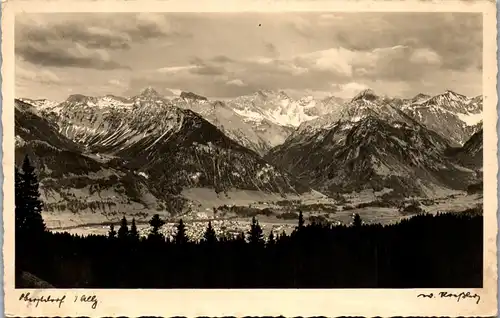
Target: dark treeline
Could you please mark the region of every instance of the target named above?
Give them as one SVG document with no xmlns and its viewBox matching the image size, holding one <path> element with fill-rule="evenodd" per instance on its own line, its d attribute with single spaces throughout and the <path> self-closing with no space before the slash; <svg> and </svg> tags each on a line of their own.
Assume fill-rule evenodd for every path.
<svg viewBox="0 0 500 318">
<path fill-rule="evenodd" d="M 16 270 L 33 274 L 59 288 L 429 288 L 482 288 L 483 252 L 483 216 L 479 213 L 449 213 L 434 216 L 422 214 L 392 225 L 367 225 L 356 215 L 351 226 L 316 224 L 305 225 L 301 214 L 295 231 L 289 235 L 282 234 L 264 239 L 261 227 L 254 218 L 248 232 L 233 238 L 218 238 L 209 222 L 203 240 L 191 242 L 186 235 L 186 225 L 180 220 L 174 239 L 165 238 L 158 229 L 165 223 L 156 215 L 150 220 L 151 230 L 147 237 L 140 238 L 133 220 L 130 225 L 124 217 L 119 229 L 111 228 L 107 236 L 92 235 L 84 237 L 62 233 L 50 233 L 36 226 L 33 231 L 26 231 L 23 222 L 16 226 Z M 16 181 L 16 223 L 18 207 L 29 207 L 21 201 L 37 195 L 21 189 L 19 199 Z M 20 182 L 19 189 L 26 188 L 25 182 Z M 24 180 L 24 174 L 19 173 L 19 179 Z M 44 222 L 35 217 L 34 223 Z"/>
</svg>

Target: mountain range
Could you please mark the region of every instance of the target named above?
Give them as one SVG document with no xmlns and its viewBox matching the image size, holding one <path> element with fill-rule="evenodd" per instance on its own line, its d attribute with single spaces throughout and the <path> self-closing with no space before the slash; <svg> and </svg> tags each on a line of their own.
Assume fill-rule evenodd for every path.
<svg viewBox="0 0 500 318">
<path fill-rule="evenodd" d="M 262 91 L 228 100 L 212 100 L 192 92 L 183 92 L 175 98 L 163 97 L 150 87 L 138 94 L 132 97 L 71 95 L 63 102 L 20 98 L 15 100 L 16 159 L 19 163 L 26 153 L 32 155 L 40 175 L 43 196 L 49 211 L 74 213 L 82 210 L 112 218 L 122 212 L 140 215 L 147 212 L 178 214 L 192 208 L 190 200 L 184 195 L 186 189 L 199 188 L 211 189 L 219 196 L 229 196 L 228 192 L 236 190 L 299 196 L 317 190 L 326 195 L 370 189 L 380 190 L 386 188 L 401 196 L 428 196 L 442 188 L 463 190 L 480 179 L 477 172 L 482 169 L 482 96 L 469 98 L 451 91 L 435 96 L 420 94 L 409 100 L 380 96 L 371 90 L 362 91 L 349 101 L 331 96 L 322 100 L 307 96 L 297 99 L 292 98 L 282 91 Z"/>
<path fill-rule="evenodd" d="M 314 188 L 325 193 L 361 191 L 367 189 L 383 190 L 385 188 L 392 189 L 401 196 L 426 196 L 440 188 L 447 188 L 464 190 L 467 185 L 475 181 L 476 175 L 473 169 L 463 167 L 450 160 L 445 154 L 454 142 L 442 136 L 443 130 L 432 130 L 419 119 L 418 113 L 409 113 L 401 105 L 405 105 L 405 101 L 398 103 L 386 98 L 377 96 L 372 90 L 365 90 L 330 114 L 304 123 L 281 145 L 272 149 L 265 158 L 271 162 L 286 169 L 309 184 Z M 439 120 L 439 115 L 432 114 L 425 117 L 427 121 L 434 122 L 432 116 Z"/>
</svg>

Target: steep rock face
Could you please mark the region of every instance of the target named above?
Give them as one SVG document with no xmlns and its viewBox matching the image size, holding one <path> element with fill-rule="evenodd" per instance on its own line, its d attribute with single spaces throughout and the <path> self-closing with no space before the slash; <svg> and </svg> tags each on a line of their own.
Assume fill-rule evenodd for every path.
<svg viewBox="0 0 500 318">
<path fill-rule="evenodd" d="M 403 113 L 399 108 L 394 106 L 393 100 L 378 96 L 370 89 L 358 93 L 352 100 L 337 107 L 331 112 L 316 119 L 302 123 L 294 133 L 298 135 L 308 134 L 312 134 L 317 131 L 327 129 L 339 122 L 351 123 L 348 125 L 352 126 L 364 119 L 368 117 L 373 117 L 390 122 L 396 122 L 405 123 L 411 125 L 419 125 L 417 121 Z M 291 139 L 295 138 L 292 135 Z"/>
<path fill-rule="evenodd" d="M 334 110 L 342 103 L 341 99 L 332 96 L 321 100 L 313 98 L 312 96 L 306 96 L 295 100 L 282 91 L 261 90 L 252 95 L 242 96 L 226 101 L 226 105 L 243 118 L 243 121 L 252 127 L 257 134 L 267 141 L 270 147 L 273 147 L 283 143 L 286 139 L 300 124 L 317 118 Z"/>
<path fill-rule="evenodd" d="M 181 92 L 180 97 L 182 99 L 189 99 L 199 101 L 208 101 L 208 99 L 206 97 L 199 95 L 196 94 L 191 92 Z"/>
<path fill-rule="evenodd" d="M 476 130 L 477 125 L 482 121 L 482 97 L 480 96 L 471 99 L 448 90 L 447 92 L 433 97 L 418 95 L 413 99 L 404 101 L 401 109 L 408 115 L 426 126 L 430 129 L 438 133 L 445 138 L 449 139 L 454 146 L 462 146 L 467 140 Z"/>
<path fill-rule="evenodd" d="M 176 98 L 172 100 L 173 105 L 180 108 L 191 110 L 200 115 L 209 122 L 221 130 L 226 135 L 243 146 L 252 150 L 262 156 L 274 145 L 271 139 L 268 139 L 251 125 L 245 121 L 245 118 L 234 111 L 223 102 L 219 101 L 201 102 L 197 100 Z"/>
<path fill-rule="evenodd" d="M 483 156 L 483 130 L 481 127 L 481 129 L 472 135 L 462 148 L 464 152 L 466 152 L 469 156 L 473 158 L 477 164 L 477 166 L 482 166 Z"/>
<path fill-rule="evenodd" d="M 296 182 L 292 176 L 269 164 L 253 151 L 246 148 L 229 138 L 220 130 L 192 111 L 176 107 L 169 101 L 159 97 L 153 92 L 148 90 L 137 96 L 120 102 L 119 106 L 108 102 L 110 97 L 88 97 L 80 95 L 72 96 L 58 106 L 58 112 L 51 112 L 56 124 L 51 126 L 58 129 L 57 134 L 69 140 L 81 150 L 77 158 L 85 158 L 108 169 L 114 169 L 113 175 L 126 178 L 128 184 L 136 185 L 142 189 L 132 189 L 128 192 L 148 193 L 148 203 L 156 209 L 165 209 L 164 204 L 171 202 L 173 196 L 180 196 L 182 189 L 193 187 L 209 187 L 220 193 L 233 189 L 255 190 L 283 194 L 309 191 L 308 187 Z M 95 181 L 82 180 L 83 187 Z"/>
<path fill-rule="evenodd" d="M 465 143 L 462 147 L 454 149 L 448 152 L 452 158 L 456 159 L 459 163 L 472 169 L 482 170 L 483 164 L 483 130 L 481 126 Z"/>
<path fill-rule="evenodd" d="M 60 102 L 53 101 L 46 99 L 38 99 L 34 100 L 34 99 L 21 98 L 17 100 L 19 101 L 17 102 L 22 102 L 26 104 L 31 105 L 35 108 L 33 109 L 41 110 L 52 109 L 57 106 Z"/>
<path fill-rule="evenodd" d="M 57 127 L 43 118 L 26 109 L 21 101 L 16 100 L 15 119 L 16 149 L 15 157 L 17 166 L 21 165 L 25 155 L 29 156 L 35 166 L 39 177 L 46 218 L 46 222 L 49 227 L 55 227 L 59 226 L 60 213 L 95 215 L 100 221 L 108 219 L 118 218 L 125 208 L 130 216 L 145 217 L 148 213 L 156 211 L 157 207 L 171 201 L 168 193 L 159 193 L 153 194 L 150 186 L 135 172 L 104 162 L 97 157 L 93 158 L 83 153 L 81 146 L 57 132 Z"/>
<path fill-rule="evenodd" d="M 360 191 L 364 189 L 377 189 L 389 188 L 402 195 L 429 195 L 438 188 L 464 189 L 477 178 L 475 172 L 448 159 L 444 153 L 449 147 L 449 142 L 438 134 L 427 128 L 402 112 L 386 99 L 379 97 L 372 91 L 366 91 L 361 93 L 336 112 L 331 113 L 316 120 L 303 123 L 295 133 L 288 138 L 284 144 L 272 149 L 266 158 L 308 182 L 315 188 L 326 193 Z"/>
<path fill-rule="evenodd" d="M 283 145 L 277 147 L 271 151 L 268 158 L 277 165 L 285 168 L 310 182 L 311 186 L 326 193 L 360 191 L 366 189 L 382 190 L 384 188 L 389 188 L 403 195 L 425 195 L 436 186 L 463 190 L 474 176 L 473 172 L 467 169 L 458 167 L 446 160 L 442 153 L 448 146 L 444 139 L 420 126 L 412 126 L 402 123 L 395 123 L 391 125 L 384 121 L 371 116 L 363 119 L 355 124 L 343 122 L 339 122 L 328 129 L 318 131 L 312 134 L 290 139 Z"/>
<path fill-rule="evenodd" d="M 72 95 L 63 103 L 44 102 L 29 100 L 28 103 L 32 105 L 45 116 L 56 122 L 63 108 L 66 113 L 71 109 L 80 112 L 84 109 L 90 108 L 108 112 L 122 110 L 134 111 L 138 107 L 144 107 L 154 110 L 173 106 L 194 111 L 216 126 L 232 139 L 263 156 L 271 148 L 283 143 L 290 134 L 302 123 L 333 111 L 344 101 L 333 96 L 322 99 L 316 99 L 311 96 L 307 96 L 297 99 L 292 99 L 285 92 L 265 91 L 260 91 L 254 94 L 223 101 L 211 101 L 204 97 L 191 92 L 182 92 L 179 97 L 169 98 L 159 95 L 153 88 L 149 87 L 142 91 L 139 95 L 127 98 L 110 95 L 99 97 Z"/>
<path fill-rule="evenodd" d="M 238 97 L 227 102 L 230 107 L 243 116 L 258 123 L 264 120 L 281 126 L 292 127 L 297 127 L 302 123 L 316 118 L 330 112 L 340 105 L 342 101 L 336 97 L 331 97 L 320 100 L 316 99 L 311 96 L 306 96 L 299 99 L 294 99 L 290 97 L 283 91 L 277 91 L 261 90 L 254 94 L 245 96 Z"/>
</svg>

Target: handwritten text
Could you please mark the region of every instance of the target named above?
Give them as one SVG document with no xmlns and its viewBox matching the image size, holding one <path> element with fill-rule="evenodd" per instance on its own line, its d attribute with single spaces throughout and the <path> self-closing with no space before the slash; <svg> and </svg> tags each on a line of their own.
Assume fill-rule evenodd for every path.
<svg viewBox="0 0 500 318">
<path fill-rule="evenodd" d="M 481 298 L 478 294 L 473 294 L 469 292 L 454 293 L 444 292 L 440 292 L 435 295 L 434 293 L 424 294 L 420 294 L 416 297 L 421 298 L 430 298 L 428 299 L 437 298 L 449 298 L 456 299 L 458 303 L 459 302 L 464 299 L 475 299 L 477 304 L 479 303 Z"/>
</svg>

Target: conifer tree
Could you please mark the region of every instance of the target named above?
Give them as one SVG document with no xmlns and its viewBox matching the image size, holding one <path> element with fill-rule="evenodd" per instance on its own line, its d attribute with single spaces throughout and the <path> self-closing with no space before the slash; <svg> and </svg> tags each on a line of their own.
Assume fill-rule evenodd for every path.
<svg viewBox="0 0 500 318">
<path fill-rule="evenodd" d="M 153 239 L 157 238 L 159 239 L 163 239 L 163 235 L 159 232 L 159 230 L 165 223 L 159 216 L 158 214 L 155 214 L 152 218 L 149 223 L 152 228 L 150 233 L 148 237 L 149 239 Z"/>
<path fill-rule="evenodd" d="M 303 228 L 304 226 L 304 222 L 305 224 L 302 211 L 300 210 L 299 212 L 298 227 L 299 230 Z"/>
<path fill-rule="evenodd" d="M 40 199 L 39 184 L 35 169 L 31 164 L 28 156 L 26 154 L 22 166 L 22 173 L 16 169 L 15 176 L 17 179 L 15 186 L 16 193 L 15 197 L 16 211 L 16 229 L 20 229 L 20 235 L 37 236 L 41 235 L 46 229 L 41 215 L 43 204 Z"/>
<path fill-rule="evenodd" d="M 207 227 L 207 228 L 204 234 L 203 241 L 208 244 L 213 244 L 217 242 L 217 239 L 215 231 L 212 226 L 210 220 Z"/>
<path fill-rule="evenodd" d="M 21 235 L 23 227 L 26 216 L 26 210 L 23 205 L 24 204 L 23 199 L 23 176 L 20 170 L 15 166 L 15 223 L 16 235 Z"/>
<path fill-rule="evenodd" d="M 263 239 L 263 231 L 255 217 L 252 218 L 252 223 L 249 232 L 249 242 L 252 244 L 260 244 L 264 242 Z"/>
<path fill-rule="evenodd" d="M 280 236 L 279 237 L 280 240 L 283 240 L 287 238 L 287 235 L 285 231 L 283 230 Z"/>
<path fill-rule="evenodd" d="M 133 218 L 129 234 L 130 238 L 134 241 L 138 241 L 139 239 L 139 234 L 136 225 L 135 218 Z"/>
<path fill-rule="evenodd" d="M 113 239 L 115 238 L 117 233 L 116 232 L 114 229 L 114 225 L 112 223 L 110 226 L 110 229 L 108 233 L 108 238 Z"/>
<path fill-rule="evenodd" d="M 120 227 L 118 231 L 118 238 L 124 240 L 122 239 L 126 239 L 128 237 L 129 231 L 126 218 L 124 216 L 121 221 L 121 223 Z"/>
<path fill-rule="evenodd" d="M 359 214 L 357 213 L 356 212 L 353 216 L 353 226 L 358 227 L 362 225 L 362 220 Z"/>
<path fill-rule="evenodd" d="M 271 229 L 269 236 L 268 235 L 268 240 L 267 242 L 268 246 L 271 246 L 275 244 L 275 238 L 272 230 Z"/>
<path fill-rule="evenodd" d="M 175 244 L 184 244 L 188 242 L 188 238 L 187 238 L 185 226 L 181 218 L 177 226 L 177 231 L 175 235 L 174 240 Z"/>
<path fill-rule="evenodd" d="M 246 243 L 246 237 L 244 232 L 241 232 L 237 235 L 236 240 L 239 241 Z"/>
</svg>

